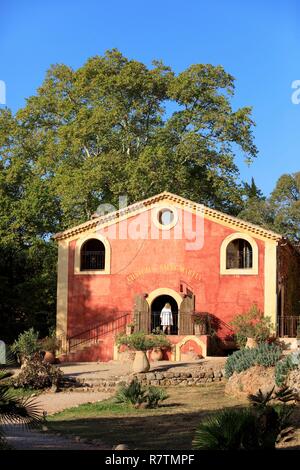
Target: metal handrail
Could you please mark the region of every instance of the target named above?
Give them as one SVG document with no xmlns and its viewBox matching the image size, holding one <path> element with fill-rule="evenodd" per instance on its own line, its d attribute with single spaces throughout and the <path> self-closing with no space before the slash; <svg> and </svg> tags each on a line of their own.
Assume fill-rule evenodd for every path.
<svg viewBox="0 0 300 470">
<path fill-rule="evenodd" d="M 73 339 L 77 337 L 80 337 L 81 335 L 86 333 L 94 329 L 105 325 L 113 321 L 116 321 L 121 318 L 126 317 L 129 315 L 131 315 L 131 312 L 130 311 L 126 311 L 121 313 L 123 314 L 118 317 L 109 319 L 105 321 L 94 324 L 90 324 L 87 329 L 76 334 L 77 335 L 67 336 L 67 338 L 68 340 Z"/>
<path fill-rule="evenodd" d="M 117 332 L 124 331 L 127 323 L 127 319 L 131 314 L 131 312 L 122 312 L 122 315 L 96 324 L 90 325 L 89 328 L 74 335 L 70 336 L 64 335 L 60 335 L 58 338 L 61 344 L 61 353 L 66 354 L 77 348 L 83 344 L 88 343 L 98 344 L 100 338 L 106 334 L 113 331 L 119 331 Z"/>
</svg>

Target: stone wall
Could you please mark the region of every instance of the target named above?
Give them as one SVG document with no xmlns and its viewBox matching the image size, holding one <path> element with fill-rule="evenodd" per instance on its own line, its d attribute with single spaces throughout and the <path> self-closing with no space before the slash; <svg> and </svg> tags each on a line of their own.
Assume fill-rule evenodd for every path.
<svg viewBox="0 0 300 470">
<path fill-rule="evenodd" d="M 111 377 L 106 379 L 101 378 L 93 379 L 87 379 L 77 380 L 77 381 L 81 388 L 76 389 L 80 391 L 93 391 L 97 390 L 102 391 L 115 391 L 120 385 L 129 384 L 135 376 L 144 385 L 163 386 L 188 386 L 201 385 L 206 383 L 217 382 L 225 380 L 225 376 L 224 369 L 218 368 L 198 368 L 200 367 L 186 371 L 159 371 L 159 370 L 132 375 Z"/>
<path fill-rule="evenodd" d="M 178 371 L 179 372 L 168 371 L 164 372 L 160 371 L 149 372 L 144 374 L 138 374 L 136 375 L 138 379 L 143 385 L 166 386 L 185 386 L 200 385 L 205 383 L 212 382 L 220 381 L 224 379 L 224 370 L 219 369 L 217 370 L 210 369 L 208 370 L 202 370 L 198 369 L 196 370 L 192 370 L 188 372 L 184 372 Z"/>
</svg>

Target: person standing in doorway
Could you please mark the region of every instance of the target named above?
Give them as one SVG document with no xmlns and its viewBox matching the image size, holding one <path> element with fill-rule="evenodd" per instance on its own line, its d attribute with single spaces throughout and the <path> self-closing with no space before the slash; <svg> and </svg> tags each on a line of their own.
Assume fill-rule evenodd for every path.
<svg viewBox="0 0 300 470">
<path fill-rule="evenodd" d="M 163 328 L 163 332 L 169 334 L 170 334 L 170 328 L 173 324 L 173 317 L 170 303 L 166 303 L 162 310 L 160 315 L 161 325 Z"/>
</svg>

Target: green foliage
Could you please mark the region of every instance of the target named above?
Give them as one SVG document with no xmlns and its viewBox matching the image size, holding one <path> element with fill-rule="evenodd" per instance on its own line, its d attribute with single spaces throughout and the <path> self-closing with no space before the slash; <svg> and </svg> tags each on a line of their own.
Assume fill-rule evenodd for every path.
<svg viewBox="0 0 300 470">
<path fill-rule="evenodd" d="M 193 442 L 193 448 L 197 450 L 228 450 L 247 449 L 247 450 L 255 448 L 257 444 L 256 439 L 256 423 L 255 416 L 248 410 L 237 410 L 225 409 L 219 411 L 213 416 L 202 422 L 197 428 Z"/>
<path fill-rule="evenodd" d="M 244 450 L 267 449 L 274 449 L 277 443 L 282 441 L 287 442 L 293 438 L 294 429 L 289 426 L 289 421 L 294 408 L 294 404 L 290 405 L 288 403 L 295 400 L 295 396 L 290 389 L 286 388 L 274 393 L 274 389 L 264 394 L 259 390 L 257 394 L 248 396 L 249 401 L 252 406 L 245 409 L 235 410 L 230 409 L 220 410 L 214 416 L 207 419 L 200 424 L 197 428 L 193 442 L 193 448 L 201 450 Z"/>
<path fill-rule="evenodd" d="M 244 347 L 246 343 L 248 337 L 253 338 L 257 341 L 260 342 L 266 341 L 270 336 L 272 325 L 269 317 L 265 317 L 255 304 L 248 310 L 248 312 L 238 315 L 230 323 L 234 330 L 238 345 L 241 347 Z"/>
<path fill-rule="evenodd" d="M 150 408 L 154 408 L 158 407 L 160 403 L 168 398 L 168 395 L 166 391 L 162 388 L 153 386 L 149 386 L 147 392 L 147 396 L 146 394 L 148 406 Z"/>
<path fill-rule="evenodd" d="M 245 348 L 241 350 L 235 352 L 229 356 L 225 364 L 225 374 L 228 379 L 234 372 L 239 373 L 251 367 L 256 365 L 260 365 L 266 367 L 270 367 L 276 365 L 280 360 L 281 354 L 281 350 L 276 344 L 261 343 L 255 348 Z"/>
<path fill-rule="evenodd" d="M 300 172 L 290 174 L 285 174 L 280 177 L 276 184 L 275 188 L 271 194 L 270 202 L 274 215 L 274 223 L 273 221 L 274 230 L 284 235 L 293 241 L 299 241 L 300 239 Z"/>
<path fill-rule="evenodd" d="M 300 367 L 300 351 L 293 351 L 289 356 L 291 361 L 294 366 L 299 367 Z"/>
<path fill-rule="evenodd" d="M 30 328 L 29 330 L 25 331 L 19 335 L 17 341 L 16 339 L 11 348 L 12 352 L 18 355 L 19 358 L 30 358 L 42 348 L 38 339 L 39 333 L 33 330 L 35 328 Z"/>
<path fill-rule="evenodd" d="M 57 367 L 51 364 L 43 362 L 39 357 L 36 357 L 28 361 L 21 370 L 17 377 L 13 381 L 13 385 L 17 388 L 22 387 L 26 387 L 34 389 L 45 389 L 50 387 L 53 385 L 59 386 L 62 379 L 63 375 L 62 371 Z"/>
<path fill-rule="evenodd" d="M 299 242 L 300 238 L 300 233 L 299 229 L 300 225 L 300 171 L 292 174 L 284 174 L 278 180 L 274 189 L 269 198 L 265 199 L 253 181 L 251 185 L 244 184 L 244 188 L 245 196 L 244 205 L 238 216 L 243 219 L 279 233 L 293 241 Z"/>
<path fill-rule="evenodd" d="M 289 372 L 299 365 L 299 359 L 298 361 L 292 358 L 290 354 L 275 364 L 275 382 L 277 386 L 283 386 L 285 382 L 287 376 Z"/>
<path fill-rule="evenodd" d="M 122 385 L 116 393 L 115 398 L 116 403 L 129 403 L 135 405 L 139 405 L 146 401 L 146 390 L 136 378 L 131 381 L 129 385 Z"/>
<path fill-rule="evenodd" d="M 255 182 L 254 178 L 252 176 L 251 180 L 251 184 L 246 183 L 243 183 L 245 192 L 245 196 L 250 200 L 255 198 L 258 200 L 264 200 L 266 199 L 262 192 L 258 187 Z"/>
<path fill-rule="evenodd" d="M 150 335 L 140 332 L 138 332 L 131 335 L 127 335 L 121 334 L 116 337 L 116 341 L 118 345 L 125 345 L 134 350 L 141 351 L 147 351 L 156 347 L 170 347 L 170 343 L 167 338 L 165 334 L 158 334 L 160 335 L 154 334 Z"/>
<path fill-rule="evenodd" d="M 117 392 L 114 399 L 115 403 L 123 403 L 127 404 L 129 403 L 137 407 L 141 406 L 142 403 L 146 403 L 148 408 L 154 408 L 158 407 L 161 401 L 166 400 L 168 396 L 165 390 L 161 388 L 152 386 L 147 387 L 143 387 L 136 378 L 131 381 L 129 385 L 122 385 Z"/>
<path fill-rule="evenodd" d="M 269 201 L 261 198 L 253 197 L 248 199 L 244 203 L 243 209 L 239 212 L 238 217 L 244 220 L 260 226 L 265 228 L 269 230 L 275 230 L 273 212 Z"/>
<path fill-rule="evenodd" d="M 1 279 L 0 286 L 0 301 L 1 337 L 8 343 L 12 343 L 19 333 L 32 327 L 39 330 L 41 335 L 46 335 L 50 326 L 54 325 L 55 321 L 56 287 L 56 274 L 57 248 L 53 241 L 42 241 L 39 237 L 32 239 L 32 246 L 28 240 L 21 241 L 21 235 L 14 234 L 12 229 L 8 227 L 12 240 L 6 241 L 7 231 L 5 236 L 1 229 L 1 201 L 0 203 L 0 275 Z M 1 198 L 1 187 L 0 189 L 0 200 Z"/>
<path fill-rule="evenodd" d="M 49 351 L 55 354 L 55 353 L 59 348 L 59 340 L 57 340 L 56 335 L 55 333 L 52 334 L 42 339 L 40 343 L 42 351 Z"/>
<path fill-rule="evenodd" d="M 29 397 L 19 396 L 12 390 L 7 382 L 7 378 L 13 375 L 9 370 L 1 370 L 0 373 L 0 450 L 7 448 L 4 433 L 1 427 L 4 424 L 17 423 L 32 427 L 39 424 L 42 419 L 41 411 L 36 401 Z"/>
<path fill-rule="evenodd" d="M 270 367 L 275 366 L 275 382 L 278 387 L 283 387 L 287 376 L 290 371 L 299 366 L 300 362 L 300 354 L 296 353 L 290 354 L 281 359 L 282 353 L 280 347 L 274 344 L 262 343 L 256 348 L 245 348 L 235 352 L 230 356 L 228 358 L 225 364 L 225 374 L 228 379 L 234 372 L 239 373 L 256 365 L 260 365 L 266 367 Z"/>
</svg>

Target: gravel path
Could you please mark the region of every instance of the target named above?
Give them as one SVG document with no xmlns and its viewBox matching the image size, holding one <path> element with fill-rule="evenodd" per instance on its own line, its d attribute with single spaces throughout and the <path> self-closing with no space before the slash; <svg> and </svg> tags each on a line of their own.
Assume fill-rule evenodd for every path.
<svg viewBox="0 0 300 470">
<path fill-rule="evenodd" d="M 17 425 L 6 427 L 5 432 L 6 432 L 8 444 L 15 450 L 91 450 L 108 449 L 107 445 L 100 442 L 96 444 L 83 442 L 78 442 L 72 437 L 64 437 L 44 432 L 44 433 L 35 431 L 27 430 Z"/>
<path fill-rule="evenodd" d="M 77 442 L 73 437 L 58 436 L 54 434 L 43 432 L 27 430 L 23 427 L 19 425 L 6 425 L 4 429 L 7 436 L 7 440 L 10 446 L 17 450 L 86 450 L 107 449 L 106 445 L 100 442 L 89 444 L 81 441 Z M 48 415 L 61 411 L 67 408 L 74 407 L 84 403 L 92 403 L 106 399 L 111 395 L 106 392 L 60 392 L 58 393 L 47 393 L 40 395 L 36 399 L 42 411 L 46 411 Z"/>
</svg>

